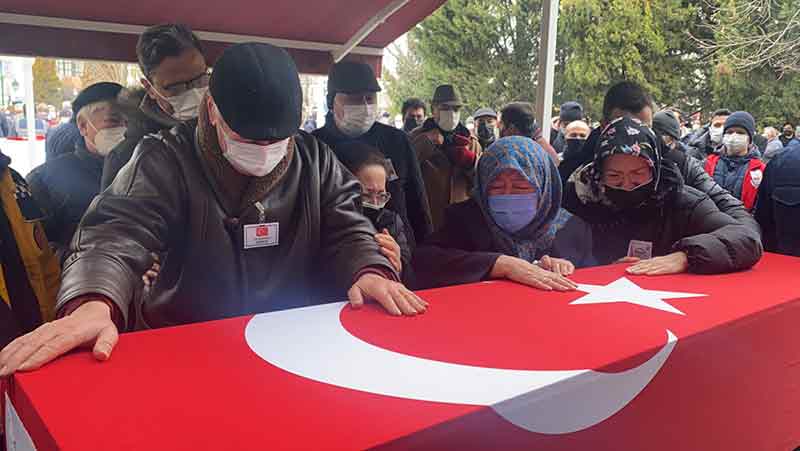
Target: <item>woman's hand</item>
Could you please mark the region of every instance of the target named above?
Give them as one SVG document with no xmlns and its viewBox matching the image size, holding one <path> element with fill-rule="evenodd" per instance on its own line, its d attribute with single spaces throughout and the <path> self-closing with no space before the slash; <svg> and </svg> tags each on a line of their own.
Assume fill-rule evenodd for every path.
<svg viewBox="0 0 800 451">
<path fill-rule="evenodd" d="M 676 252 L 668 255 L 641 261 L 626 269 L 626 272 L 633 275 L 663 275 L 685 273 L 688 269 L 688 255 L 684 252 Z"/>
<path fill-rule="evenodd" d="M 565 259 L 555 258 L 545 255 L 539 262 L 539 266 L 544 269 L 563 276 L 568 276 L 574 273 L 576 267 L 571 262 Z"/>
<path fill-rule="evenodd" d="M 548 291 L 556 290 L 559 291 L 570 291 L 577 288 L 576 284 L 562 275 L 544 269 L 521 259 L 504 255 L 498 258 L 491 272 L 491 277 L 496 278 L 504 278 L 522 284 Z"/>
</svg>

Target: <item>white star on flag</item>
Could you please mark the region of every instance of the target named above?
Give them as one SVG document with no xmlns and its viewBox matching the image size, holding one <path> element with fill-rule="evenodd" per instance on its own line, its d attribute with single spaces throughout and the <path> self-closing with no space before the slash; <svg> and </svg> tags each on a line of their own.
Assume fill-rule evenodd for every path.
<svg viewBox="0 0 800 451">
<path fill-rule="evenodd" d="M 665 299 L 680 299 L 708 296 L 703 294 L 647 290 L 640 287 L 628 279 L 624 277 L 604 286 L 598 285 L 578 284 L 578 290 L 588 294 L 570 303 L 570 305 L 581 304 L 593 304 L 625 302 L 682 315 L 686 314 L 665 301 Z"/>
</svg>

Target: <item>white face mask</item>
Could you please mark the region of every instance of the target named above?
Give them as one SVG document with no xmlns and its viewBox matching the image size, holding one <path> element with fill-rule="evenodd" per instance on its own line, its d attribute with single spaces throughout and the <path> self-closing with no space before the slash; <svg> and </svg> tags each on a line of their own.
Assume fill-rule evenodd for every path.
<svg viewBox="0 0 800 451">
<path fill-rule="evenodd" d="M 747 150 L 748 146 L 748 136 L 746 135 L 732 133 L 724 135 L 723 139 L 723 143 L 726 149 L 730 152 L 739 154 L 743 153 Z"/>
<path fill-rule="evenodd" d="M 242 174 L 250 176 L 262 177 L 270 173 L 281 162 L 288 152 L 288 148 L 289 138 L 271 144 L 265 145 L 238 142 L 229 137 L 218 127 L 217 130 L 222 136 L 225 143 L 225 149 L 223 155 L 236 170 Z"/>
<path fill-rule="evenodd" d="M 89 120 L 89 123 L 97 132 L 94 138 L 94 146 L 96 150 L 96 153 L 104 157 L 110 153 L 114 148 L 122 142 L 125 138 L 126 127 L 118 126 L 120 127 L 114 127 L 98 130 Z"/>
<path fill-rule="evenodd" d="M 437 125 L 443 130 L 447 132 L 453 131 L 456 128 L 460 121 L 460 112 L 451 110 L 440 110 L 438 114 L 439 116 L 437 121 Z"/>
<path fill-rule="evenodd" d="M 179 95 L 171 97 L 163 97 L 154 87 L 154 90 L 162 99 L 170 104 L 173 110 L 172 117 L 179 121 L 187 121 L 198 117 L 199 111 L 199 107 L 209 87 L 193 88 Z"/>
<path fill-rule="evenodd" d="M 364 104 L 360 105 L 342 105 L 343 111 L 341 120 L 338 115 L 334 114 L 335 122 L 338 129 L 348 136 L 352 138 L 358 137 L 366 133 L 372 126 L 376 120 L 377 110 L 377 105 L 373 104 Z"/>
<path fill-rule="evenodd" d="M 710 127 L 709 130 L 709 134 L 711 142 L 715 144 L 720 144 L 722 140 L 723 131 L 723 127 Z"/>
</svg>

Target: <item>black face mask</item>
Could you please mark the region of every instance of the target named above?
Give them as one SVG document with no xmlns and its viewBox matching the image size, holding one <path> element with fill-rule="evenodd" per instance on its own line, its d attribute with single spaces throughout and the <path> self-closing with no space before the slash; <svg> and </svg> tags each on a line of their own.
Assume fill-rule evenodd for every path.
<svg viewBox="0 0 800 451">
<path fill-rule="evenodd" d="M 384 209 L 379 209 L 363 206 L 363 213 L 372 223 L 377 229 L 384 212 Z"/>
<path fill-rule="evenodd" d="M 634 209 L 642 206 L 649 200 L 653 193 L 655 182 L 651 181 L 650 183 L 641 186 L 631 191 L 627 191 L 623 189 L 605 186 L 605 195 L 618 209 L 624 211 Z"/>
<path fill-rule="evenodd" d="M 484 122 L 479 124 L 477 133 L 481 144 L 485 148 L 496 140 L 495 129 L 494 125 L 491 125 Z"/>
<path fill-rule="evenodd" d="M 566 148 L 564 149 L 564 153 L 574 154 L 578 154 L 584 146 L 586 139 L 574 138 L 576 139 L 566 139 Z"/>
<path fill-rule="evenodd" d="M 422 125 L 422 122 L 417 121 L 416 119 L 412 117 L 407 117 L 404 123 L 403 131 L 409 132 Z"/>
</svg>

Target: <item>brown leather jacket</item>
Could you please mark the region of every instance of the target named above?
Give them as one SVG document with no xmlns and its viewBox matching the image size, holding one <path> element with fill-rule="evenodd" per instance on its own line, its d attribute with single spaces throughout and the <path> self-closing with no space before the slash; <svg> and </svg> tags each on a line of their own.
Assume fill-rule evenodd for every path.
<svg viewBox="0 0 800 451">
<path fill-rule="evenodd" d="M 270 184 L 257 196 L 244 195 L 241 202 L 232 202 L 223 185 L 229 164 L 216 165 L 204 152 L 196 121 L 145 138 L 109 189 L 96 198 L 80 225 L 63 271 L 63 283 L 58 298 L 58 309 L 79 296 L 94 293 L 106 296 L 119 307 L 128 328 L 152 328 L 304 306 L 342 299 L 359 272 L 368 267 L 395 275 L 389 262 L 379 252 L 372 224 L 358 211 L 355 201 L 361 191 L 357 182 L 338 162 L 328 148 L 307 133 L 298 131 L 286 159 L 275 169 L 281 176 L 244 180 L 248 187 L 262 183 Z M 244 249 L 244 224 L 279 223 L 277 246 Z M 152 253 L 159 255 L 162 263 L 160 274 L 151 289 L 143 293 L 141 275 L 152 265 Z M 264 207 L 265 216 L 261 222 L 255 202 Z"/>
<path fill-rule="evenodd" d="M 445 211 L 449 205 L 459 203 L 469 199 L 474 185 L 474 168 L 468 171 L 453 165 L 442 149 L 444 139 L 441 132 L 436 128 L 427 130 L 421 127 L 413 130 L 410 136 L 411 142 L 421 166 L 422 175 L 429 202 L 434 231 L 440 230 L 444 226 Z M 480 156 L 482 149 L 476 137 L 470 135 L 470 149 L 477 154 L 476 163 Z"/>
</svg>

